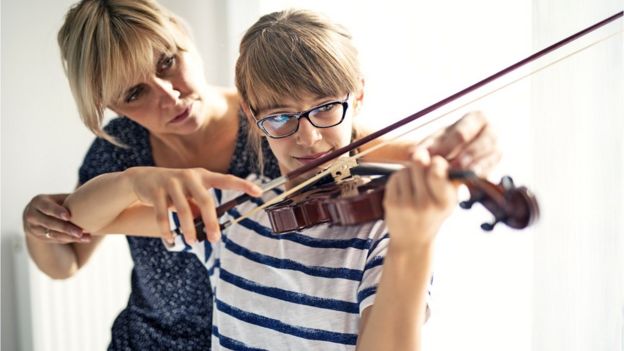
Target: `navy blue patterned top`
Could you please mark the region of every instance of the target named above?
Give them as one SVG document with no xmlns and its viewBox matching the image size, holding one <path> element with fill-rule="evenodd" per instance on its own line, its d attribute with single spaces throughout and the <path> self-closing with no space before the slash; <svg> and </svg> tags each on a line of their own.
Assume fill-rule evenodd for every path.
<svg viewBox="0 0 624 351">
<path fill-rule="evenodd" d="M 127 237 L 134 265 L 131 280 L 131 292 L 127 306 L 116 319 L 112 327 L 111 343 L 107 350 L 209 350 L 211 337 L 212 297 L 209 277 L 200 261 L 193 254 L 169 252 L 165 249 L 160 239 L 149 238 Z M 79 180 L 81 184 L 100 174 L 119 171 L 136 166 L 155 166 L 148 132 L 144 127 L 124 117 L 114 119 L 105 127 L 105 131 L 125 144 L 127 148 L 118 147 L 103 139 L 97 138 L 91 146 L 79 171 Z M 237 142 L 228 173 L 245 178 L 248 174 L 259 172 L 255 159 L 247 146 L 248 123 L 241 113 Z M 264 144 L 265 175 L 272 178 L 279 176 L 279 169 L 275 159 L 268 147 Z"/>
</svg>

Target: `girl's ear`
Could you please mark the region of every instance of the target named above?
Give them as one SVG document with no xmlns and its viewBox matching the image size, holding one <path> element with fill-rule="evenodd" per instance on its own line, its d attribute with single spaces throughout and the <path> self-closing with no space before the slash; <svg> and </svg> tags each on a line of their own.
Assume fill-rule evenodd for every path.
<svg viewBox="0 0 624 351">
<path fill-rule="evenodd" d="M 242 110 L 245 115 L 250 121 L 254 119 L 253 118 L 249 105 L 246 103 L 241 101 L 240 104 Z"/>
<path fill-rule="evenodd" d="M 264 133 L 261 132 L 258 127 L 255 119 L 248 104 L 244 102 L 240 103 L 241 108 L 247 119 L 248 123 L 251 127 L 252 128 L 252 132 L 256 134 L 261 138 L 265 137 Z"/>
<path fill-rule="evenodd" d="M 357 114 L 360 110 L 364 100 L 364 91 L 365 81 L 362 77 L 360 80 L 361 83 L 359 88 L 354 94 L 354 101 L 353 105 L 354 111 Z"/>
</svg>

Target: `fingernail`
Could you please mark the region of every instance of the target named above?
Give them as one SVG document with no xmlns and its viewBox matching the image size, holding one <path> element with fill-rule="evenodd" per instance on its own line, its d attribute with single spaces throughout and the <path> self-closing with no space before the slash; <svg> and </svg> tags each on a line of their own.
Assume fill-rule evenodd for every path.
<svg viewBox="0 0 624 351">
<path fill-rule="evenodd" d="M 85 237 L 80 237 L 79 240 L 79 242 L 84 242 L 82 243 L 90 242 L 91 240 L 91 238 L 87 236 L 83 236 Z"/>
<path fill-rule="evenodd" d="M 61 219 L 66 220 L 66 221 L 70 219 L 70 218 L 69 214 L 65 213 L 61 213 L 61 216 L 60 214 Z"/>
<path fill-rule="evenodd" d="M 259 195 L 263 194 L 262 193 L 262 188 L 261 188 L 258 186 L 254 186 L 254 192 Z"/>
<path fill-rule="evenodd" d="M 460 165 L 462 168 L 466 168 L 472 161 L 471 157 L 469 156 L 462 156 L 459 161 Z"/>
<path fill-rule="evenodd" d="M 75 229 L 71 229 L 70 232 L 71 235 L 75 237 L 80 238 L 82 237 L 82 231 Z"/>
</svg>

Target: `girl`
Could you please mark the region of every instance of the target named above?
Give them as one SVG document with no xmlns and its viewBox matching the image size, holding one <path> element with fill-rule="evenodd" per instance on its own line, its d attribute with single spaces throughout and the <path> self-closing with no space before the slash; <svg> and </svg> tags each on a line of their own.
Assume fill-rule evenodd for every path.
<svg viewBox="0 0 624 351">
<path fill-rule="evenodd" d="M 120 233 L 153 236 L 159 231 L 173 244 L 171 250 L 193 251 L 208 270 L 214 296 L 214 309 L 212 335 L 214 349 L 328 350 L 339 349 L 380 350 L 413 350 L 419 347 L 420 329 L 425 319 L 427 282 L 430 275 L 432 244 L 439 227 L 456 203 L 456 189 L 447 178 L 448 164 L 441 156 L 428 157 L 426 152 L 389 179 L 384 202 L 386 220 L 349 227 L 316 226 L 300 232 L 278 235 L 271 232 L 267 218 L 262 211 L 219 234 L 213 208 L 237 195 L 234 191 L 211 190 L 225 184 L 258 195 L 260 190 L 232 176 L 218 176 L 201 169 L 174 169 L 139 167 L 99 176 L 83 185 L 65 201 L 75 224 L 94 234 Z M 236 72 L 237 87 L 242 97 L 242 105 L 256 139 L 262 132 L 283 174 L 350 142 L 353 134 L 353 118 L 361 108 L 364 92 L 356 51 L 347 32 L 342 28 L 313 13 L 302 11 L 285 11 L 264 16 L 248 30 L 242 41 Z M 170 221 L 158 209 L 173 206 L 183 237 L 171 238 Z M 200 213 L 206 225 L 207 242 L 196 242 L 192 219 Z M 271 196 L 244 204 L 226 214 L 234 219 Z M 252 175 L 247 180 L 259 183 L 266 180 L 260 175 Z M 168 193 L 169 203 L 163 203 L 158 193 Z"/>
</svg>

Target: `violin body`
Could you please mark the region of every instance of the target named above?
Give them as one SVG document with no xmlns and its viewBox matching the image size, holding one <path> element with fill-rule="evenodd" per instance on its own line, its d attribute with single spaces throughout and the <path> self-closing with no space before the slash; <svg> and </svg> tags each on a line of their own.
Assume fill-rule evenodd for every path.
<svg viewBox="0 0 624 351">
<path fill-rule="evenodd" d="M 287 199 L 265 208 L 274 233 L 281 233 L 298 230 L 324 223 L 335 225 L 356 225 L 384 218 L 383 200 L 386 182 L 391 171 L 386 171 L 384 175 L 375 178 L 352 176 L 337 183 L 324 184 L 299 193 Z M 495 217 L 492 223 L 482 223 L 481 228 L 486 231 L 491 231 L 497 223 L 501 222 L 515 229 L 523 229 L 535 221 L 540 214 L 536 199 L 526 187 L 516 187 L 510 177 L 504 176 L 498 185 L 478 177 L 472 171 L 450 171 L 449 178 L 463 183 L 469 190 L 470 198 L 460 203 L 461 208 L 470 209 L 474 203 L 480 203 Z"/>
<path fill-rule="evenodd" d="M 353 225 L 383 218 L 383 208 L 382 203 L 385 187 L 379 185 L 379 181 L 368 181 L 361 177 L 355 176 L 346 179 L 338 184 L 325 184 L 311 190 L 299 193 L 292 197 L 265 208 L 274 233 L 282 233 L 306 228 L 323 223 L 329 223 L 337 225 Z"/>
</svg>

